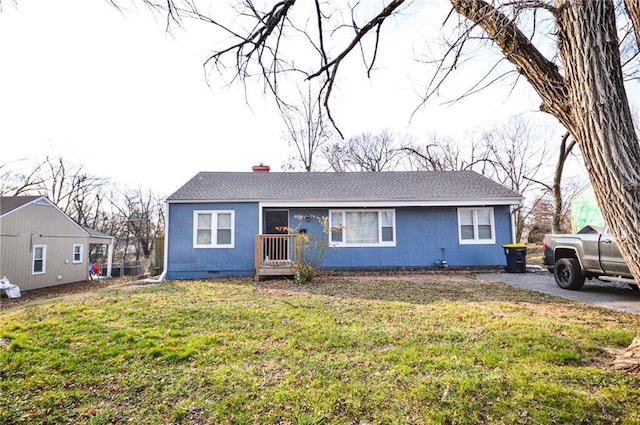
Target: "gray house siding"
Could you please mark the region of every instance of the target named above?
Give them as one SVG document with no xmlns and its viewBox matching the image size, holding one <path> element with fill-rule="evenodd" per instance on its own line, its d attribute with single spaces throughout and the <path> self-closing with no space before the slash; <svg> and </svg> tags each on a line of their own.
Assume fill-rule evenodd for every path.
<svg viewBox="0 0 640 425">
<path fill-rule="evenodd" d="M 5 276 L 23 290 L 29 290 L 86 280 L 88 273 L 88 269 L 86 261 L 89 241 L 86 233 L 63 213 L 53 206 L 44 202 L 29 204 L 15 211 L 0 218 L 0 276 Z M 33 274 L 33 251 L 36 246 L 44 246 L 46 251 L 44 266 L 44 273 Z M 82 245 L 82 262 L 76 264 L 73 260 L 73 248 L 75 244 Z"/>
</svg>

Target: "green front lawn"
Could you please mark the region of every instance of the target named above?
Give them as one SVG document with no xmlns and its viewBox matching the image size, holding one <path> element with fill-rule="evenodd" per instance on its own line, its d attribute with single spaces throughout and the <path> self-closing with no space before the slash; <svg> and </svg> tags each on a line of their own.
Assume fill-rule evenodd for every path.
<svg viewBox="0 0 640 425">
<path fill-rule="evenodd" d="M 85 296 L 36 302 L 0 312 L 0 423 L 73 423 L 350 424 L 462 424 L 493 423 L 565 424 L 640 423 L 640 378 L 606 368 L 615 351 L 629 344 L 640 327 L 640 318 L 462 276 L 427 274 L 418 276 L 374 277 L 321 277 L 305 287 L 282 281 L 267 281 L 256 285 L 249 280 L 167 283 L 144 286 L 110 287 Z"/>
</svg>

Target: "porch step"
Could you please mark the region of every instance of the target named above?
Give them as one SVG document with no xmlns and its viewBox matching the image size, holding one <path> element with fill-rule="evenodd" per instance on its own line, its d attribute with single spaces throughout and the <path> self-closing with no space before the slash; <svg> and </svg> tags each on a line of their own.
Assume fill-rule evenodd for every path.
<svg viewBox="0 0 640 425">
<path fill-rule="evenodd" d="M 261 276 L 291 276 L 295 275 L 296 271 L 295 265 L 267 266 L 263 265 L 256 270 L 255 280 L 258 282 Z"/>
</svg>

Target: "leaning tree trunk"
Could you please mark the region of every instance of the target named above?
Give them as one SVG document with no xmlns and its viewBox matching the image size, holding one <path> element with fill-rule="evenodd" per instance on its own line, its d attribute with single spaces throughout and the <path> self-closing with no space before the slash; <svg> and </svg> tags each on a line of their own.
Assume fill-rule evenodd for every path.
<svg viewBox="0 0 640 425">
<path fill-rule="evenodd" d="M 569 131 L 580 146 L 584 160 L 599 206 L 635 278 L 640 281 L 640 158 L 640 146 L 633 126 L 632 117 L 624 85 L 618 48 L 614 4 L 609 0 L 597 0 L 567 1 L 558 1 L 563 5 L 557 18 L 559 51 L 564 65 L 569 97 L 571 121 Z"/>
<path fill-rule="evenodd" d="M 552 192 L 554 203 L 554 207 L 552 229 L 553 233 L 559 233 L 562 231 L 563 221 L 563 202 L 561 188 L 562 175 L 566 161 L 575 144 L 575 139 L 573 139 L 567 143 L 570 135 L 567 131 L 563 136 L 561 140 L 559 155 L 554 174 Z"/>
<path fill-rule="evenodd" d="M 628 264 L 635 279 L 640 283 L 640 176 L 638 170 L 640 166 L 640 147 L 633 126 L 629 104 L 624 86 L 617 39 L 615 8 L 612 0 L 555 0 L 552 12 L 556 20 L 559 54 L 564 66 L 564 74 L 534 46 L 512 21 L 493 4 L 483 0 L 449 0 L 456 12 L 466 17 L 485 31 L 499 47 L 504 55 L 528 81 L 542 100 L 541 109 L 557 118 L 568 130 L 581 149 L 587 170 L 604 217 L 617 241 L 621 252 Z M 640 8 L 635 0 L 626 0 L 627 10 L 638 34 Z M 639 336 L 630 347 L 631 356 L 627 357 L 633 367 L 640 367 L 640 351 L 631 348 L 640 346 Z"/>
<path fill-rule="evenodd" d="M 636 38 L 636 44 L 640 49 L 640 2 L 637 0 L 625 0 L 625 6 L 629 17 L 634 29 L 634 33 Z"/>
<path fill-rule="evenodd" d="M 561 8 L 557 17 L 559 50 L 564 66 L 569 95 L 571 122 L 569 130 L 580 146 L 588 173 L 600 208 L 636 281 L 640 282 L 640 146 L 633 126 L 631 113 L 623 82 L 617 39 L 615 11 L 613 3 L 608 0 L 556 1 Z M 640 369 L 640 336 L 636 336 L 632 344 L 614 363 L 616 367 L 636 371 Z"/>
</svg>

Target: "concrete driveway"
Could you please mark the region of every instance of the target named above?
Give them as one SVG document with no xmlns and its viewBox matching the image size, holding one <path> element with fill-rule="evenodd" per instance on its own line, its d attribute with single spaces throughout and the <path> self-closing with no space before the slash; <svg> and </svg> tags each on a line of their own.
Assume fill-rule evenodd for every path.
<svg viewBox="0 0 640 425">
<path fill-rule="evenodd" d="M 547 294 L 592 304 L 609 309 L 640 315 L 640 291 L 632 290 L 628 285 L 620 283 L 605 282 L 595 279 L 586 281 L 584 287 L 577 291 L 560 289 L 555 282 L 552 274 L 545 270 L 544 271 L 521 273 L 496 273 L 478 274 L 476 277 L 487 280 L 501 282 L 522 288 Z"/>
</svg>

